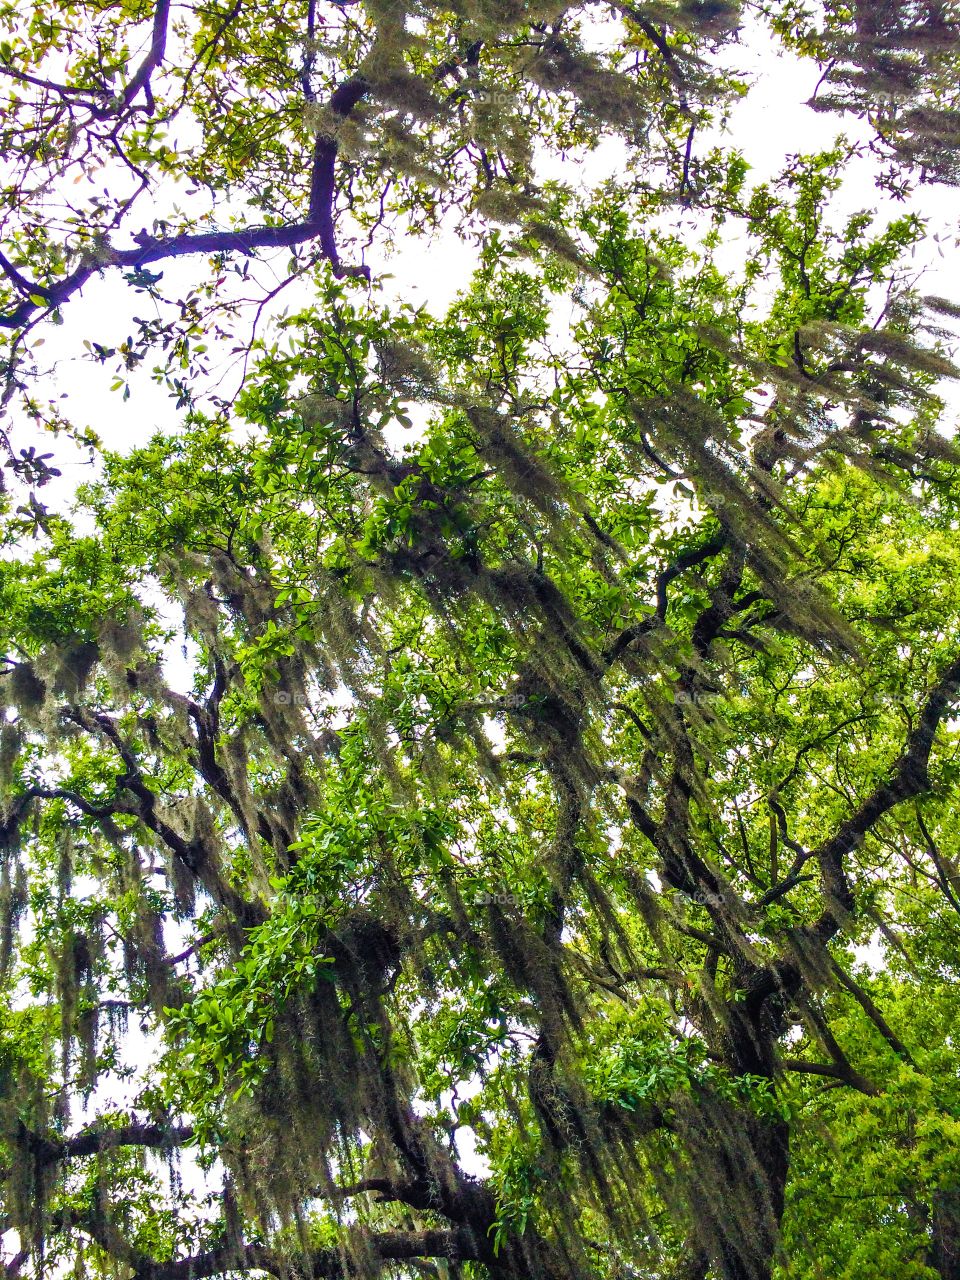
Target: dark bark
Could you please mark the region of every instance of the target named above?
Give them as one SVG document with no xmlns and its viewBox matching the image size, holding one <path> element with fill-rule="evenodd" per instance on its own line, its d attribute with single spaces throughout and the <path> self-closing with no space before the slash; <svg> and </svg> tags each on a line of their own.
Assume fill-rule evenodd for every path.
<svg viewBox="0 0 960 1280">
<path fill-rule="evenodd" d="M 0 328 L 20 329 L 39 311 L 57 309 L 77 293 L 95 275 L 110 267 L 122 267 L 133 271 L 167 259 L 199 254 L 240 253 L 250 255 L 260 248 L 281 248 L 316 241 L 337 275 L 366 274 L 366 268 L 346 268 L 341 264 L 335 238 L 334 219 L 336 141 L 321 133 L 314 143 L 309 207 L 306 220 L 284 226 L 256 226 L 237 230 L 179 234 L 168 237 L 155 237 L 142 232 L 135 237 L 137 248 L 119 250 L 108 246 L 96 260 L 87 256 L 71 274 L 52 286 L 29 281 L 18 272 L 6 270 L 7 277 L 23 297 L 10 311 L 0 314 Z M 370 89 L 366 81 L 356 77 L 337 87 L 330 99 L 330 110 L 345 118 Z"/>
<path fill-rule="evenodd" d="M 957 1188 L 943 1189 L 935 1191 L 931 1199 L 930 1225 L 932 1241 L 927 1263 L 938 1273 L 942 1280 L 960 1280 L 960 1192 Z"/>
</svg>

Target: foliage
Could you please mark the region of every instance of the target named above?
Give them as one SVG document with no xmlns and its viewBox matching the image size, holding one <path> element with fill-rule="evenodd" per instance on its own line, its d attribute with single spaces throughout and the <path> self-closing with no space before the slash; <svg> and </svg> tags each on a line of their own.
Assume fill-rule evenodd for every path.
<svg viewBox="0 0 960 1280">
<path fill-rule="evenodd" d="M 117 269 L 150 316 L 116 349 L 86 337 L 133 413 L 138 369 L 154 359 L 179 413 L 173 427 L 96 455 L 92 478 L 63 501 L 58 453 L 12 452 L 0 557 L 0 1203 L 6 1273 L 134 1277 L 424 1275 L 511 1280 L 864 1280 L 960 1276 L 957 1050 L 960 495 L 945 387 L 954 304 L 915 293 L 909 257 L 926 235 L 920 216 L 837 211 L 861 145 L 795 155 L 780 176 L 760 183 L 718 128 L 745 86 L 728 68 L 746 12 L 723 2 L 580 7 L 239 4 L 0 5 L 0 75 L 8 92 L 2 225 L 7 408 L 96 444 L 47 394 L 30 352 L 42 321 L 84 311 L 80 292 Z M 770 27 L 877 127 L 881 188 L 896 195 L 956 173 L 950 120 L 956 14 L 947 6 L 899 6 L 882 34 L 864 6 L 772 7 Z M 442 314 L 396 301 L 360 258 L 443 225 L 476 245 L 477 267 Z M 623 147 L 623 172 L 591 189 L 542 178 L 541 161 L 604 141 Z M 226 351 L 244 364 L 235 395 L 218 391 L 213 364 Z M 168 259 L 201 261 L 190 288 L 165 294 Z M 158 216 L 127 248 L 120 243 L 137 206 Z M 694 144 L 710 126 L 721 141 L 704 155 Z M 279 261 L 280 285 L 256 284 Z"/>
</svg>

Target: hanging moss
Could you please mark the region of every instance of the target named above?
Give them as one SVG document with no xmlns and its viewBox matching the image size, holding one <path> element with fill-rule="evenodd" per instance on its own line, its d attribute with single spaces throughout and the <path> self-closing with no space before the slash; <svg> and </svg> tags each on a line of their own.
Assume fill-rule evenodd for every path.
<svg viewBox="0 0 960 1280">
<path fill-rule="evenodd" d="M 7 697 L 28 717 L 42 708 L 46 694 L 46 685 L 30 663 L 17 663 L 10 672 L 6 684 Z"/>
</svg>

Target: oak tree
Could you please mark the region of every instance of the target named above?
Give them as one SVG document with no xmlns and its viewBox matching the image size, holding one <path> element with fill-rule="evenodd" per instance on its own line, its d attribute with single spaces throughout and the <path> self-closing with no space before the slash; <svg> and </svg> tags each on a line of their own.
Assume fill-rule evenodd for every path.
<svg viewBox="0 0 960 1280">
<path fill-rule="evenodd" d="M 956 175 L 952 126 L 957 8 L 942 4 L 869 6 L 573 5 L 322 3 L 37 3 L 0 7 L 5 114 L 2 255 L 9 418 L 97 442 L 50 399 L 34 342 L 109 273 L 127 275 L 132 306 L 152 311 L 115 350 L 89 337 L 90 356 L 126 379 L 151 360 L 176 400 L 176 422 L 124 452 L 96 451 L 93 479 L 61 501 L 57 444 L 11 451 L 2 515 L 0 725 L 0 1223 L 7 1276 L 67 1274 L 165 1280 L 241 1275 L 742 1280 L 960 1276 L 957 1013 L 960 559 L 957 458 L 944 394 L 954 303 L 917 293 L 909 259 L 926 232 L 916 212 L 842 214 L 836 201 L 852 158 L 873 151 L 880 189 L 895 197 Z M 779 178 L 759 183 L 720 125 L 744 87 L 731 68 L 749 23 L 821 64 L 834 109 L 864 114 L 875 137 L 793 157 Z M 440 227 L 474 239 L 479 265 L 441 315 L 397 301 L 382 284 L 388 250 Z M 618 138 L 624 171 L 594 188 L 542 177 L 540 164 Z M 240 389 L 221 395 L 207 353 L 233 347 L 244 355 Z M 198 264 L 190 295 L 167 296 L 164 265 L 185 257 Z"/>
</svg>

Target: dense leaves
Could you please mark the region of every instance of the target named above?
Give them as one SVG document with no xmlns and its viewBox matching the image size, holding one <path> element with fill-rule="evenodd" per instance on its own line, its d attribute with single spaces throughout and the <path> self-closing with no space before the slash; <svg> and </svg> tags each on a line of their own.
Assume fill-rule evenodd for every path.
<svg viewBox="0 0 960 1280">
<path fill-rule="evenodd" d="M 794 155 L 781 176 L 757 183 L 738 150 L 692 145 L 744 89 L 728 68 L 745 15 L 723 3 L 553 9 L 158 3 L 6 7 L 0 65 L 11 96 L 4 212 L 8 402 L 43 420 L 44 384 L 24 354 L 42 318 L 85 307 L 79 292 L 118 267 L 157 313 L 121 351 L 89 345 L 100 364 L 119 359 L 118 390 L 150 353 L 180 412 L 168 429 L 97 457 L 92 478 L 64 503 L 56 455 L 33 446 L 11 454 L 0 563 L 0 964 L 0 1219 L 6 1271 L 177 1280 L 218 1275 L 462 1274 L 499 1280 L 801 1280 L 960 1276 L 957 1017 L 960 560 L 957 461 L 945 396 L 953 303 L 918 295 L 910 262 L 926 231 L 917 213 L 837 207 L 860 146 Z M 954 175 L 946 130 L 956 13 L 901 4 L 881 40 L 863 6 L 779 7 L 771 26 L 878 128 L 882 190 Z M 437 224 L 473 237 L 479 260 L 445 311 L 398 303 L 359 258 Z M 629 163 L 596 190 L 537 178 L 544 154 L 590 145 L 615 135 Z M 254 298 L 257 333 L 238 339 L 243 288 L 280 245 L 290 309 Z M 242 347 L 243 383 L 229 401 L 211 390 L 207 345 Z M 192 254 L 205 264 L 168 318 L 158 263 Z M 159 209 L 183 178 L 194 201 L 118 248 L 135 207 Z M 922 153 L 932 102 L 942 126 L 936 166 Z M 901 84 L 876 107 L 876 61 Z"/>
</svg>

